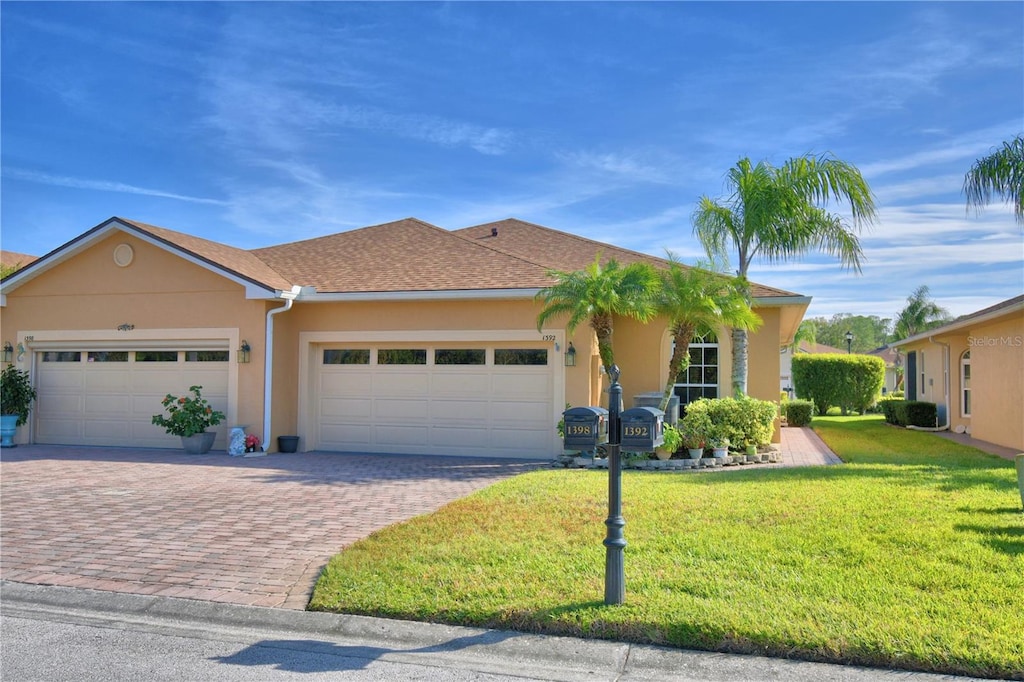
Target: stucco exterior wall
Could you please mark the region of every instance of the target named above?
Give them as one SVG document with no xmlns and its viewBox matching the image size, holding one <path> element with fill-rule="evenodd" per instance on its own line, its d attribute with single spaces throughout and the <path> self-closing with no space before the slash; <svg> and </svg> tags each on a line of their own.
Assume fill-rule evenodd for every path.
<svg viewBox="0 0 1024 682">
<path fill-rule="evenodd" d="M 1011 316 L 974 325 L 948 333 L 937 333 L 933 338 L 937 343 L 922 340 L 902 347 L 905 352 L 917 351 L 918 355 L 918 399 L 941 404 L 946 400 L 944 384 L 948 370 L 950 428 L 965 427 L 974 438 L 1024 451 L 1024 316 Z M 961 357 L 968 349 L 971 353 L 971 413 L 968 417 L 963 411 Z M 923 390 L 920 379 L 922 354 L 925 358 Z M 948 356 L 944 355 L 943 344 L 948 344 Z"/>
<path fill-rule="evenodd" d="M 245 299 L 244 287 L 131 235 L 116 233 L 6 294 L 6 305 L 0 309 L 0 334 L 14 345 L 23 339 L 28 351 L 17 367 L 31 371 L 31 353 L 44 337 L 54 342 L 89 338 L 93 344 L 129 343 L 140 338 L 150 341 L 165 332 L 172 335 L 187 330 L 215 329 L 228 332 L 232 363 L 241 338 L 253 345 L 252 363 L 237 366 L 237 389 L 235 403 L 224 408 L 229 420 L 258 425 L 262 418 L 263 363 L 261 354 L 265 301 Z M 113 250 L 124 243 L 133 249 L 132 263 L 123 268 L 114 263 Z M 117 327 L 128 324 L 133 329 L 120 331 Z M 24 340 L 25 335 L 37 336 L 33 341 Z M 19 437 L 25 438 L 25 428 L 19 430 Z M 161 409 L 157 403 L 154 414 Z"/>
</svg>

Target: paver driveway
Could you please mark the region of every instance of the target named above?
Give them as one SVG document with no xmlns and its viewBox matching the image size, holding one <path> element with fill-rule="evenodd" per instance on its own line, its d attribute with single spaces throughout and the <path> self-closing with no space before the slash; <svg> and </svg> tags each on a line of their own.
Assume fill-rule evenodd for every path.
<svg viewBox="0 0 1024 682">
<path fill-rule="evenodd" d="M 439 457 L 305 453 L 252 458 L 231 457 L 222 452 L 196 456 L 172 450 L 136 450 L 32 445 L 4 450 L 0 456 L 0 578 L 6 580 L 257 605 L 304 609 L 321 568 L 339 549 L 389 524 L 432 511 L 457 498 L 502 479 L 545 465 L 537 462 Z"/>
</svg>

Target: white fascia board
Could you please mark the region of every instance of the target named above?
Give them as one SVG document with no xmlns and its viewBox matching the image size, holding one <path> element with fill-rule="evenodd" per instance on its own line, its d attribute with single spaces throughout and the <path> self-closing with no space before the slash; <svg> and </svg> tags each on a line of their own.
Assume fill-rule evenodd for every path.
<svg viewBox="0 0 1024 682">
<path fill-rule="evenodd" d="M 935 328 L 905 339 L 887 344 L 891 347 L 897 347 L 940 336 L 983 323 L 1018 312 L 1024 311 L 1024 301 L 977 317 L 970 317 Z"/>
<path fill-rule="evenodd" d="M 344 302 L 367 301 L 425 301 L 448 300 L 508 300 L 533 299 L 540 290 L 539 288 L 524 289 L 466 290 L 410 291 L 382 292 L 358 292 L 324 293 L 301 294 L 297 297 L 299 302 Z"/>
</svg>

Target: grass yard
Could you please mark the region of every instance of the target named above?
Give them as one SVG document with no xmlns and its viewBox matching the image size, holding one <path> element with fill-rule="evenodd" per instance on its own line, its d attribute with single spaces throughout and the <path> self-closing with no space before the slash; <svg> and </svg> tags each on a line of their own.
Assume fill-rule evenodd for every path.
<svg viewBox="0 0 1024 682">
<path fill-rule="evenodd" d="M 1024 526 L 1013 463 L 934 436 L 888 427 L 877 417 L 815 418 L 814 428 L 847 464 L 840 466 L 677 474 L 627 471 L 623 476 L 623 514 L 626 519 L 626 604 L 613 607 L 603 605 L 607 473 L 557 468 L 526 474 L 488 488 L 432 514 L 382 530 L 333 557 L 315 589 L 310 609 L 670 645 L 680 647 L 1024 680 Z"/>
</svg>

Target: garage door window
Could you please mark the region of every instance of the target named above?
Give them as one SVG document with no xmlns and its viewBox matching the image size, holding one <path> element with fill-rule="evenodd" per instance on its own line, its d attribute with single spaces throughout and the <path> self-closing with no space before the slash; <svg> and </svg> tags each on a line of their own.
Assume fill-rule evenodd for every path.
<svg viewBox="0 0 1024 682">
<path fill-rule="evenodd" d="M 548 351 L 545 349 L 495 349 L 495 365 L 548 365 Z"/>
<path fill-rule="evenodd" d="M 135 362 L 178 362 L 178 351 L 139 351 L 135 353 Z"/>
<path fill-rule="evenodd" d="M 484 349 L 437 349 L 435 352 L 434 361 L 435 365 L 485 365 L 486 359 L 486 354 Z"/>
<path fill-rule="evenodd" d="M 229 358 L 229 351 L 223 350 L 215 351 L 185 351 L 185 362 L 226 362 Z"/>
<path fill-rule="evenodd" d="M 75 351 L 51 351 L 42 353 L 42 362 L 81 362 L 81 352 Z"/>
<path fill-rule="evenodd" d="M 329 349 L 323 351 L 323 364 L 328 365 L 368 365 L 370 360 L 370 351 L 367 349 Z"/>
<path fill-rule="evenodd" d="M 128 351 L 105 351 L 103 352 L 89 352 L 87 358 L 88 362 L 128 362 Z"/>
<path fill-rule="evenodd" d="M 383 365 L 425 365 L 427 353 L 425 349 L 382 349 L 378 351 L 378 364 Z"/>
</svg>

